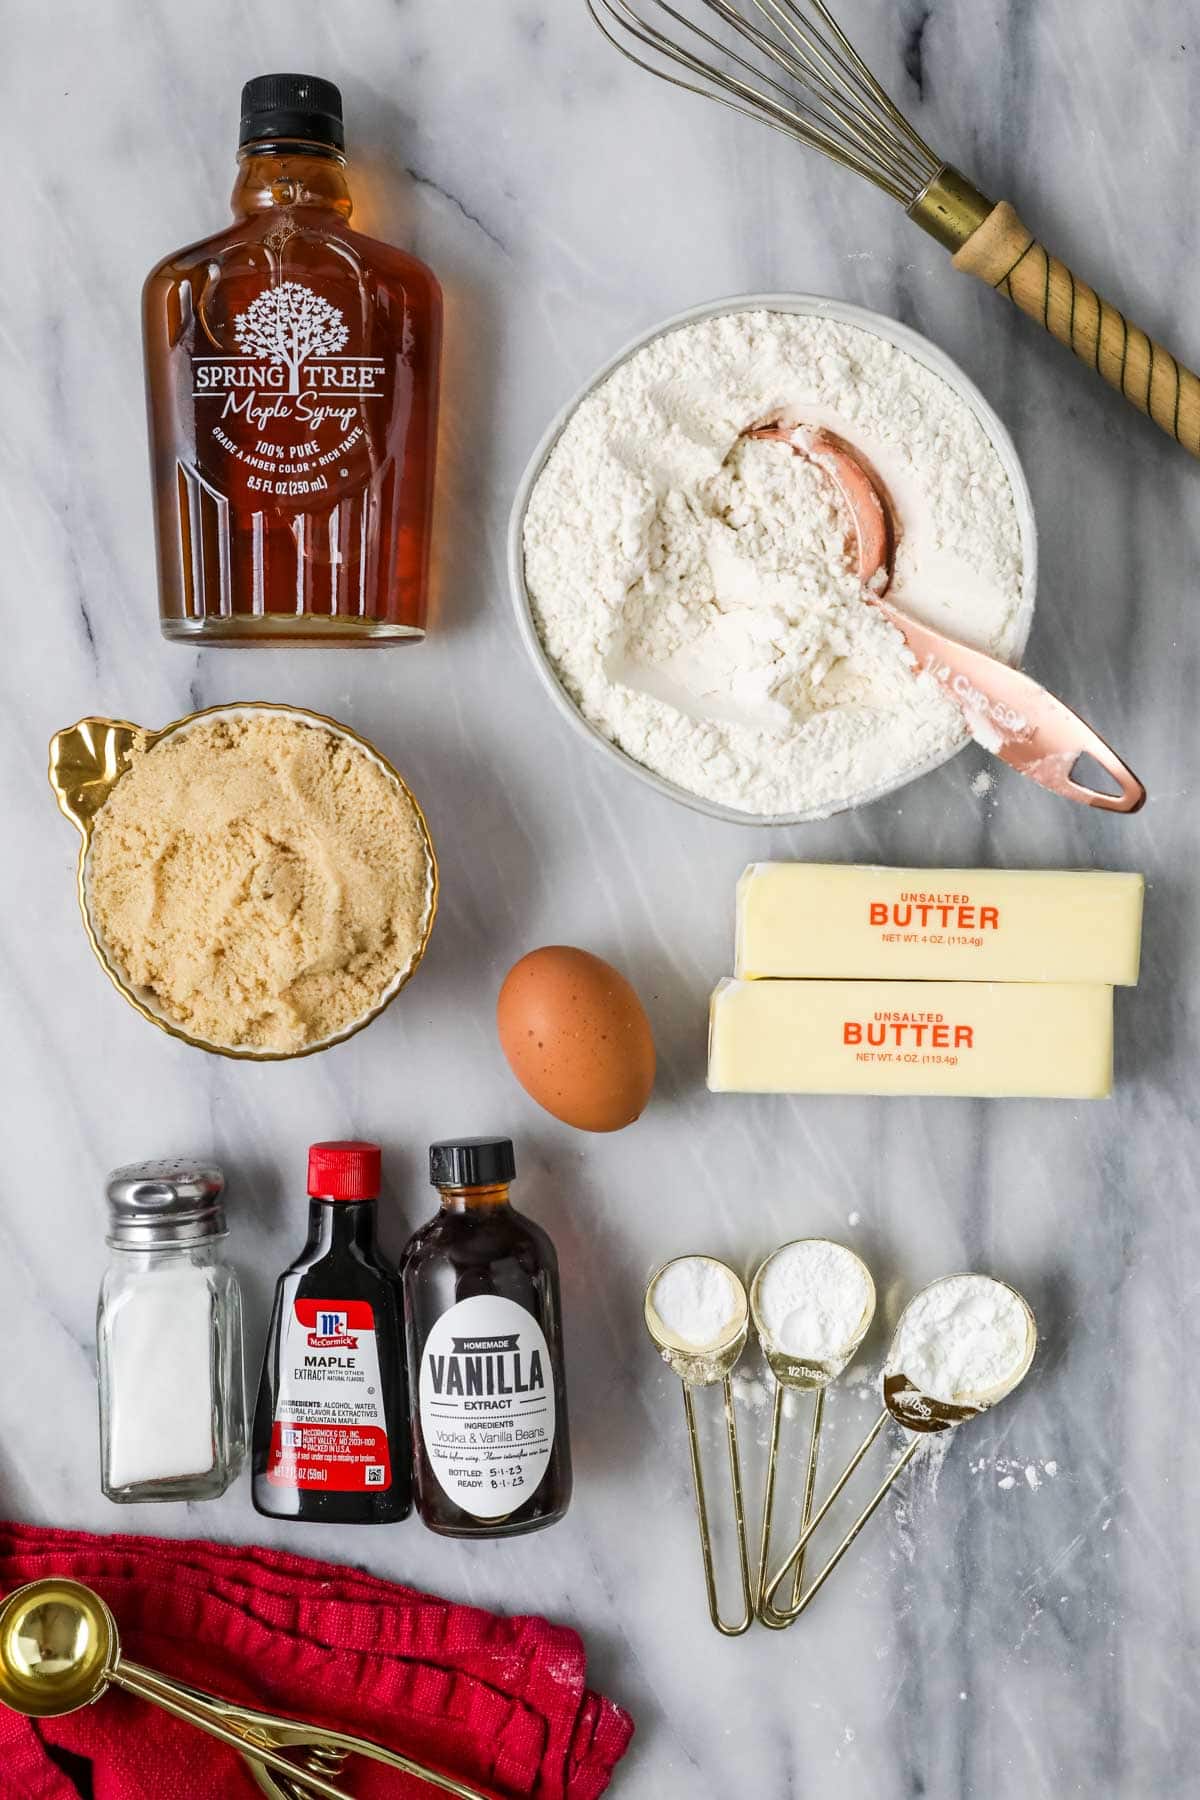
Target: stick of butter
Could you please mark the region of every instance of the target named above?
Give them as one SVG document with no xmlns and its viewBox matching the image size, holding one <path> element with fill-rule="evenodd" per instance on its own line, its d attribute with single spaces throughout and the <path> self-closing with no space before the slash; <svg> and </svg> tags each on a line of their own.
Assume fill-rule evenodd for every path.
<svg viewBox="0 0 1200 1800">
<path fill-rule="evenodd" d="M 802 863 L 761 863 L 748 866 L 738 883 L 735 974 L 742 979 L 816 977 L 976 980 L 1134 985 L 1138 980 L 1144 877 L 1133 873 L 996 870 L 927 870 Z"/>
<path fill-rule="evenodd" d="M 710 1011 L 708 1088 L 716 1092 L 947 1095 L 990 1097 L 1104 1098 L 1112 1092 L 1112 988 L 1085 984 L 839 981 L 724 981 L 714 990 Z"/>
</svg>

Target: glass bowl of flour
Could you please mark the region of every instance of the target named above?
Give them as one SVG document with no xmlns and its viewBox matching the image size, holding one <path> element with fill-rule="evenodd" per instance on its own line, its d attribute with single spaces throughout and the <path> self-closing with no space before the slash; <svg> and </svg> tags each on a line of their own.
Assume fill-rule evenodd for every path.
<svg viewBox="0 0 1200 1800">
<path fill-rule="evenodd" d="M 605 365 L 553 421 L 523 475 L 510 522 L 509 567 L 516 617 L 527 652 L 550 698 L 575 730 L 658 792 L 728 822 L 791 826 L 879 799 L 949 760 L 969 739 L 961 714 L 929 674 L 916 674 L 900 635 L 864 600 L 846 551 L 852 525 L 827 471 L 781 444 L 746 439 L 747 428 L 780 418 L 834 431 L 866 458 L 887 491 L 898 530 L 890 598 L 940 630 L 1018 665 L 1032 624 L 1037 572 L 1036 527 L 1027 483 L 1008 432 L 976 388 L 948 357 L 914 331 L 863 308 L 814 296 L 743 296 L 688 310 L 641 336 Z"/>
</svg>

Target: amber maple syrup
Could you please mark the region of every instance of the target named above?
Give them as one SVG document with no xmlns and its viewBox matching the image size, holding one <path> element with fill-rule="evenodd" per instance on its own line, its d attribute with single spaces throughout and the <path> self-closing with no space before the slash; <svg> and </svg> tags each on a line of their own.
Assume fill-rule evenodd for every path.
<svg viewBox="0 0 1200 1800">
<path fill-rule="evenodd" d="M 170 639 L 222 643 L 377 643 L 420 639 L 425 630 L 442 309 L 439 284 L 422 262 L 352 230 L 338 88 L 313 76 L 274 75 L 250 81 L 243 92 L 239 175 L 231 198 L 235 223 L 224 232 L 171 255 L 152 272 L 144 288 L 143 313 L 162 628 Z"/>
</svg>

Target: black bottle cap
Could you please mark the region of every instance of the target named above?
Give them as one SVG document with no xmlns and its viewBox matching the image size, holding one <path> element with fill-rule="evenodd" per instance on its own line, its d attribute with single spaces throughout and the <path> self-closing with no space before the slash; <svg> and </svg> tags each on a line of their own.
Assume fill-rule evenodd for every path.
<svg viewBox="0 0 1200 1800">
<path fill-rule="evenodd" d="M 341 151 L 344 147 L 344 136 L 341 92 L 335 84 L 322 78 L 303 74 L 276 73 L 257 77 L 247 82 L 242 90 L 239 147 L 252 142 L 274 139 L 295 139 L 327 145 Z"/>
<path fill-rule="evenodd" d="M 476 1137 L 441 1141 L 430 1145 L 429 1160 L 431 1184 L 439 1188 L 477 1187 L 490 1186 L 510 1182 L 515 1176 L 515 1159 L 512 1140 L 502 1137 Z"/>
</svg>

